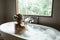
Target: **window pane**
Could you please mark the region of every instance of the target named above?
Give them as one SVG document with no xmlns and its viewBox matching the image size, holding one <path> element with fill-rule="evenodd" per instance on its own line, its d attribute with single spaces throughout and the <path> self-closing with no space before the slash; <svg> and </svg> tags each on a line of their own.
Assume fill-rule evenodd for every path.
<svg viewBox="0 0 60 40">
<path fill-rule="evenodd" d="M 52 0 L 18 0 L 18 13 L 19 13 L 27 15 L 34 15 L 47 16 L 51 16 L 52 6 Z"/>
</svg>

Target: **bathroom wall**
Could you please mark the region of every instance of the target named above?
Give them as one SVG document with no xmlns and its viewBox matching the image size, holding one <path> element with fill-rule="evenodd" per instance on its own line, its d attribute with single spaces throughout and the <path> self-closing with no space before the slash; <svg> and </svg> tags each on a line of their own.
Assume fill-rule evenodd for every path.
<svg viewBox="0 0 60 40">
<path fill-rule="evenodd" d="M 13 15 L 17 14 L 16 13 L 15 10 L 16 12 L 15 5 L 15 0 L 5 0 L 5 12 L 6 16 L 4 16 L 5 18 L 5 22 L 8 22 L 13 20 Z"/>
<path fill-rule="evenodd" d="M 43 24 L 46 25 L 51 26 L 59 30 L 60 30 L 60 7 L 59 3 L 60 5 L 60 0 L 54 0 L 53 12 L 53 16 L 51 17 L 39 17 L 39 24 Z"/>
<path fill-rule="evenodd" d="M 39 17 L 39 21 L 36 22 L 43 25 L 45 25 L 50 26 L 59 30 L 60 30 L 59 27 L 60 29 L 60 7 L 59 3 L 60 5 L 60 0 L 54 0 L 53 12 L 53 16 L 51 17 Z M 15 8 L 16 10 L 15 4 L 17 3 L 15 1 L 17 0 L 6 0 L 6 13 L 7 21 L 12 21 L 14 19 L 12 18 L 13 16 L 16 12 Z M 37 20 L 38 20 L 38 19 L 37 18 Z"/>
<path fill-rule="evenodd" d="M 4 0 L 0 0 L 0 24 L 4 23 L 3 22 L 3 18 L 4 10 Z"/>
</svg>

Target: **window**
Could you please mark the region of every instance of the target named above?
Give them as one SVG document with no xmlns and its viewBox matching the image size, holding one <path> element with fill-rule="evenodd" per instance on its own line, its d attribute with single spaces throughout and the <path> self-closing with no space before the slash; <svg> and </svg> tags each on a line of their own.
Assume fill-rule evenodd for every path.
<svg viewBox="0 0 60 40">
<path fill-rule="evenodd" d="M 17 2 L 18 6 L 18 13 L 20 13 L 24 15 L 32 15 L 45 16 L 51 16 L 52 12 L 52 0 L 18 0 L 18 4 Z"/>
</svg>

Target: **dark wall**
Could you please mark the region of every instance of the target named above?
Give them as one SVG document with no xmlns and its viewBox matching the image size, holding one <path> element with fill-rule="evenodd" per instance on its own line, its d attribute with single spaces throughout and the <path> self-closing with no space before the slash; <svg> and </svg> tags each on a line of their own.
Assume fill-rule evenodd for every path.
<svg viewBox="0 0 60 40">
<path fill-rule="evenodd" d="M 42 24 L 48 25 L 58 29 L 60 30 L 60 0 L 54 0 L 53 12 L 53 16 L 51 17 L 40 17 L 39 19 L 39 23 Z"/>
<path fill-rule="evenodd" d="M 38 23 L 41 24 L 50 26 L 58 29 L 59 31 L 60 29 L 59 30 L 60 26 L 60 7 L 59 3 L 60 5 L 60 0 L 54 0 L 53 12 L 53 16 L 51 17 L 39 17 L 39 19 Z M 6 13 L 7 21 L 12 21 L 13 17 L 12 19 L 13 16 L 16 12 L 15 7 L 16 9 L 15 5 L 16 1 L 15 3 L 16 0 L 6 0 Z"/>
<path fill-rule="evenodd" d="M 16 4 L 15 6 L 15 0 L 5 0 L 5 15 L 7 16 L 4 16 L 5 20 L 5 22 L 12 21 L 13 19 L 13 15 L 17 14 L 16 13 L 16 8 L 15 10 L 16 6 L 15 8 Z"/>
<path fill-rule="evenodd" d="M 3 23 L 3 18 L 4 14 L 3 16 L 4 12 L 4 0 L 0 0 L 0 24 Z"/>
</svg>

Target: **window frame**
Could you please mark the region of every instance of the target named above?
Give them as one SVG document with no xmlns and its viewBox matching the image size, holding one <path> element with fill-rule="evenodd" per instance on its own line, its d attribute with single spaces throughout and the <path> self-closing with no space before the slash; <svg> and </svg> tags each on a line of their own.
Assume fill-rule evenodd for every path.
<svg viewBox="0 0 60 40">
<path fill-rule="evenodd" d="M 52 17 L 53 15 L 53 10 L 54 4 L 54 0 L 52 0 L 52 7 L 51 12 L 51 16 L 47 16 L 35 15 L 25 15 L 24 13 L 24 16 L 33 16 L 44 17 Z M 16 14 L 18 14 L 18 0 L 16 0 Z"/>
</svg>

